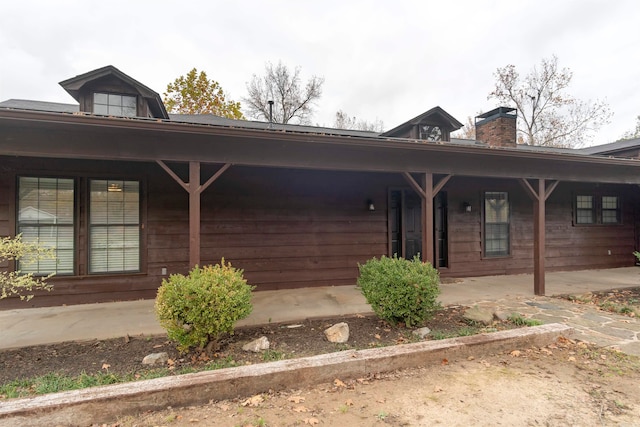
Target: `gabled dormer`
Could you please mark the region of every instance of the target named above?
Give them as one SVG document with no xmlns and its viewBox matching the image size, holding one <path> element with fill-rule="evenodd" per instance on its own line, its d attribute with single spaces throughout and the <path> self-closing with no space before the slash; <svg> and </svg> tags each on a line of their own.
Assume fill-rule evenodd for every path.
<svg viewBox="0 0 640 427">
<path fill-rule="evenodd" d="M 77 76 L 59 83 L 79 104 L 79 111 L 88 113 L 114 116 L 131 117 L 145 117 L 165 119 L 169 117 L 159 94 L 110 65 Z"/>
<path fill-rule="evenodd" d="M 418 116 L 388 131 L 381 134 L 381 136 L 385 136 L 403 138 L 407 138 L 432 142 L 445 142 L 450 141 L 450 133 L 459 129 L 464 125 L 439 107 L 435 107 Z"/>
</svg>

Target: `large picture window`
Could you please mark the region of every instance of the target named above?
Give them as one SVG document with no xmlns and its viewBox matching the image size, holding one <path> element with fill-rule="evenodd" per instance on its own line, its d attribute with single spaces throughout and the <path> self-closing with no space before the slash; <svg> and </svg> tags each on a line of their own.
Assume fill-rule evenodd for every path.
<svg viewBox="0 0 640 427">
<path fill-rule="evenodd" d="M 124 272 L 140 271 L 140 186 L 138 181 L 94 180 L 90 180 L 89 207 L 90 216 L 89 225 L 90 232 L 89 237 L 89 273 Z"/>
<path fill-rule="evenodd" d="M 22 272 L 43 275 L 52 273 L 61 274 L 74 274 L 74 191 L 75 183 L 73 179 L 36 177 L 18 177 L 18 212 L 17 231 L 25 242 L 37 242 L 43 246 L 53 248 L 55 252 L 55 259 L 31 260 L 24 258 L 18 267 Z"/>
<path fill-rule="evenodd" d="M 510 213 L 508 196 L 508 192 L 485 192 L 484 199 L 484 255 L 488 257 L 495 256 L 504 256 L 510 254 Z"/>
</svg>

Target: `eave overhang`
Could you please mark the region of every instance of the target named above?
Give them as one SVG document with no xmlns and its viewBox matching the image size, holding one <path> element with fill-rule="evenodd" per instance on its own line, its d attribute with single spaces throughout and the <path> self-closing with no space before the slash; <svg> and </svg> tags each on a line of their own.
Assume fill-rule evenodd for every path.
<svg viewBox="0 0 640 427">
<path fill-rule="evenodd" d="M 577 154 L 530 152 L 521 150 L 434 143 L 395 138 L 342 136 L 326 134 L 289 132 L 179 123 L 154 119 L 134 119 L 40 112 L 7 109 L 0 111 L 0 155 L 61 158 L 142 161 L 194 161 L 255 166 L 384 172 L 426 172 L 470 176 L 508 178 L 539 178 L 569 181 L 640 184 L 640 161 L 632 159 L 615 159 Z"/>
</svg>

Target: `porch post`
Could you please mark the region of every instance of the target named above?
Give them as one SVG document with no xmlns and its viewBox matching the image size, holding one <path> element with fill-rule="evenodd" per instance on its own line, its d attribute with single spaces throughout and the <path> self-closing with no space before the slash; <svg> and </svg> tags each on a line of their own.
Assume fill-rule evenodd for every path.
<svg viewBox="0 0 640 427">
<path fill-rule="evenodd" d="M 422 261 L 431 263 L 431 265 L 435 265 L 434 252 L 434 217 L 433 208 L 434 204 L 433 199 L 434 195 L 433 184 L 433 174 L 428 172 L 424 174 L 423 188 L 426 196 L 422 198 Z"/>
<path fill-rule="evenodd" d="M 189 266 L 192 268 L 200 264 L 200 191 L 197 190 L 200 185 L 200 162 L 196 161 L 190 161 L 189 164 L 189 240 Z"/>
<path fill-rule="evenodd" d="M 422 262 L 429 262 L 435 267 L 434 234 L 434 197 L 437 195 L 453 175 L 445 175 L 434 187 L 433 180 L 433 173 L 427 172 L 424 173 L 423 180 L 421 184 L 416 181 L 411 174 L 403 171 L 403 175 L 412 188 L 420 195 L 422 212 L 421 219 L 421 225 L 422 231 L 421 235 L 422 243 Z"/>
<path fill-rule="evenodd" d="M 546 204 L 545 195 L 546 187 L 544 179 L 539 179 L 537 191 L 538 195 L 534 200 L 534 288 L 534 295 L 545 295 L 545 240 L 546 236 L 545 231 L 545 210 Z"/>
<path fill-rule="evenodd" d="M 545 246 L 546 234 L 545 230 L 546 222 L 545 218 L 546 200 L 556 188 L 559 181 L 553 181 L 547 188 L 545 179 L 538 179 L 537 188 L 532 187 L 527 179 L 521 178 L 520 182 L 527 193 L 533 201 L 533 206 L 534 210 L 533 214 L 534 230 L 534 251 L 533 255 L 534 261 L 534 295 L 545 295 Z"/>
</svg>

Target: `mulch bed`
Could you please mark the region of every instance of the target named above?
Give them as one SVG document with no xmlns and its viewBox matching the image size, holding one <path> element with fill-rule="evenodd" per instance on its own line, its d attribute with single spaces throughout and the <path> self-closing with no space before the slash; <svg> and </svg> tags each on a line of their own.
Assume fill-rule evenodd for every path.
<svg viewBox="0 0 640 427">
<path fill-rule="evenodd" d="M 211 363 L 240 365 L 260 363 L 285 358 L 296 358 L 350 349 L 360 349 L 400 344 L 415 341 L 410 329 L 400 326 L 392 326 L 374 316 L 355 316 L 326 319 L 307 320 L 293 324 L 271 324 L 237 329 L 235 333 L 222 341 L 219 352 L 209 356 L 197 351 L 186 354 L 180 354 L 166 336 L 140 336 L 36 346 L 9 350 L 0 350 L 0 384 L 22 378 L 31 378 L 55 372 L 75 376 L 84 372 L 90 374 L 101 372 L 122 375 L 136 373 L 141 376 L 152 368 L 141 364 L 142 359 L 150 353 L 167 352 L 171 361 L 163 367 L 171 372 L 180 372 L 187 368 L 202 369 Z M 445 333 L 469 326 L 462 316 L 466 307 L 452 306 L 440 311 L 427 325 L 431 330 Z M 329 343 L 322 332 L 331 325 L 343 321 L 348 323 L 350 331 L 349 342 L 342 344 Z M 243 344 L 265 335 L 270 342 L 270 350 L 260 353 L 242 351 Z M 507 322 L 493 325 L 494 329 L 506 329 L 516 327 Z"/>
</svg>

